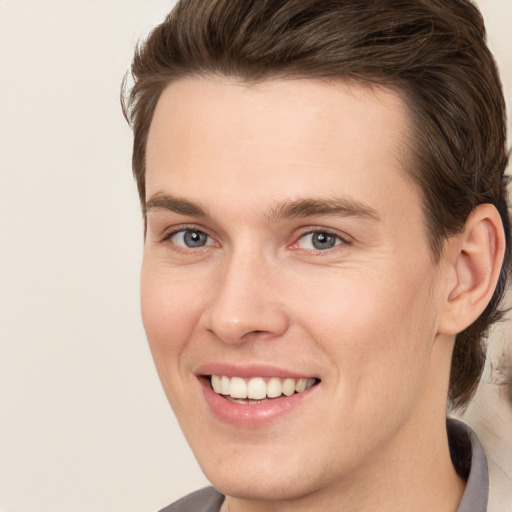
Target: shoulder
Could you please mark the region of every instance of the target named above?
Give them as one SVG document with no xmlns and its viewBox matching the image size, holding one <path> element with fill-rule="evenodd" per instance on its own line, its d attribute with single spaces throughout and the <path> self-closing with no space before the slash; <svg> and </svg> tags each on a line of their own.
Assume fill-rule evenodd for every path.
<svg viewBox="0 0 512 512">
<path fill-rule="evenodd" d="M 184 497 L 160 511 L 161 512 L 219 512 L 221 506 L 224 499 L 224 496 L 211 487 L 207 487 Z"/>
</svg>

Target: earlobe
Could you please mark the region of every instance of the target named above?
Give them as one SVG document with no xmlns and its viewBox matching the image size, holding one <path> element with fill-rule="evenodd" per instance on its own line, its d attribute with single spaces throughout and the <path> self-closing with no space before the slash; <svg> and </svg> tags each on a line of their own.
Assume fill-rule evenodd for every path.
<svg viewBox="0 0 512 512">
<path fill-rule="evenodd" d="M 446 281 L 447 286 L 445 292 L 445 306 L 441 314 L 439 329 L 439 334 L 457 334 L 469 326 L 478 318 L 492 298 L 500 273 L 505 251 L 505 237 L 502 223 L 499 213 L 493 205 L 487 204 L 481 204 L 473 211 L 466 222 L 463 233 L 447 241 L 448 246 L 445 254 L 448 259 L 448 269 L 452 279 Z"/>
</svg>

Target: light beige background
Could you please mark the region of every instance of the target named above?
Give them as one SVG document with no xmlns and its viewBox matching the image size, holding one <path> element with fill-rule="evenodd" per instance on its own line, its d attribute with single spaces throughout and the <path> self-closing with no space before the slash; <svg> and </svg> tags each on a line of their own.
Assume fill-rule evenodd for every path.
<svg viewBox="0 0 512 512">
<path fill-rule="evenodd" d="M 152 512 L 187 492 L 206 484 L 182 437 L 158 383 L 139 318 L 138 279 L 142 240 L 138 201 L 130 169 L 131 134 L 121 115 L 118 96 L 120 81 L 129 64 L 136 39 L 162 18 L 173 2 L 158 0 L 0 0 L 0 512 Z M 502 68 L 509 104 L 512 99 L 512 0 L 481 0 L 493 47 Z"/>
</svg>

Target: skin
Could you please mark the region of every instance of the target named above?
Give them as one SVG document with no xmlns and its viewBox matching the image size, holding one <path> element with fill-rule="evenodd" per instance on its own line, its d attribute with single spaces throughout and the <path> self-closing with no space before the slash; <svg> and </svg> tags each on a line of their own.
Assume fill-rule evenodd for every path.
<svg viewBox="0 0 512 512">
<path fill-rule="evenodd" d="M 278 80 L 249 85 L 213 77 L 183 79 L 168 86 L 157 104 L 147 144 L 147 229 L 141 279 L 142 312 L 145 329 L 163 387 L 189 443 L 208 479 L 224 494 L 230 511 L 285 510 L 455 511 L 464 487 L 450 463 L 445 428 L 445 405 L 455 328 L 442 329 L 443 322 L 449 326 L 458 278 L 453 265 L 462 242 L 456 238 L 436 264 L 430 254 L 419 194 L 402 165 L 410 122 L 401 97 L 387 90 L 340 82 L 328 83 L 314 80 Z M 199 366 L 213 362 L 241 365 L 265 363 L 322 380 L 299 406 L 262 427 L 233 426 L 218 419 L 206 404 L 197 375 Z M 344 202 L 345 212 L 288 215 L 283 205 L 307 200 Z M 202 247 L 190 248 L 183 244 L 183 229 L 200 231 L 208 235 Z M 312 245 L 311 231 L 333 234 L 337 245 L 321 250 Z M 201 206 L 204 214 L 172 206 L 171 196 Z"/>
</svg>

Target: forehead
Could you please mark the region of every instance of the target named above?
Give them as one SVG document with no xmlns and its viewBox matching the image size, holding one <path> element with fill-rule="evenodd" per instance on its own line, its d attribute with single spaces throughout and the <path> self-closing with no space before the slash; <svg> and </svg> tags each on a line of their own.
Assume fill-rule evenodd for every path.
<svg viewBox="0 0 512 512">
<path fill-rule="evenodd" d="M 146 199 L 157 193 L 172 191 L 174 195 L 184 195 L 188 198 L 215 201 L 238 196 L 245 191 L 244 206 L 248 208 L 251 197 L 260 206 L 262 198 L 269 202 L 303 196 L 307 191 L 312 196 L 349 195 L 359 202 L 361 193 L 371 200 L 372 196 L 397 195 L 397 182 L 403 185 L 403 190 L 413 203 L 418 201 L 417 191 L 410 181 L 403 165 L 410 124 L 405 104 L 395 91 L 342 81 L 327 82 L 313 79 L 273 80 L 248 85 L 228 78 L 183 78 L 169 85 L 163 92 L 156 107 L 148 139 L 146 167 Z"/>
</svg>

